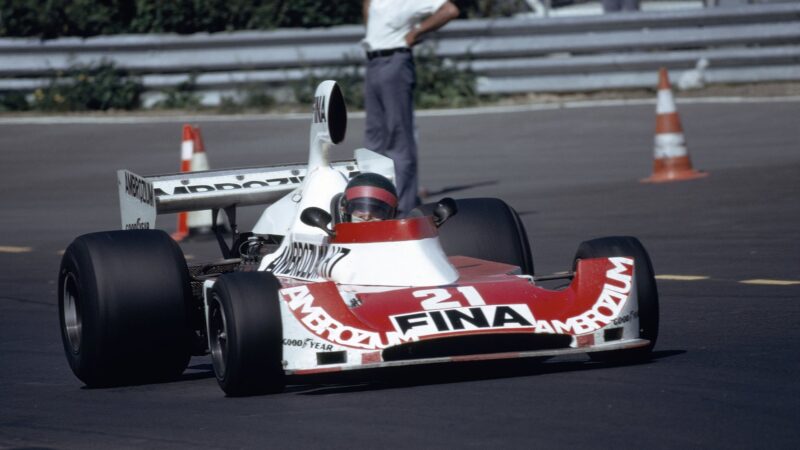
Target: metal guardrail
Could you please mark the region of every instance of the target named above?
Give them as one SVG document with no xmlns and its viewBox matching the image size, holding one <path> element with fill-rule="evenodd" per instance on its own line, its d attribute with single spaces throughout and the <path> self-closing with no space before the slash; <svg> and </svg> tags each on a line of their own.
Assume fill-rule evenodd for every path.
<svg viewBox="0 0 800 450">
<path fill-rule="evenodd" d="M 599 16 L 455 21 L 430 39 L 428 43 L 438 55 L 454 60 L 461 68 L 473 70 L 478 76 L 478 89 L 480 93 L 559 92 L 646 87 L 655 85 L 655 69 L 664 65 L 674 71 L 691 70 L 700 58 L 711 63 L 704 75 L 708 83 L 748 83 L 768 81 L 800 80 L 800 3 L 793 3 L 661 12 L 619 13 Z M 47 84 L 50 77 L 75 65 L 85 65 L 107 60 L 140 76 L 149 91 L 178 85 L 194 73 L 197 87 L 208 92 L 207 103 L 218 101 L 220 91 L 234 92 L 241 87 L 263 82 L 275 87 L 306 77 L 311 71 L 323 76 L 333 67 L 361 65 L 364 54 L 359 42 L 363 35 L 362 26 L 345 26 L 326 29 L 293 29 L 186 35 L 126 35 L 41 41 L 34 39 L 0 39 L 0 91 L 30 91 Z"/>
</svg>

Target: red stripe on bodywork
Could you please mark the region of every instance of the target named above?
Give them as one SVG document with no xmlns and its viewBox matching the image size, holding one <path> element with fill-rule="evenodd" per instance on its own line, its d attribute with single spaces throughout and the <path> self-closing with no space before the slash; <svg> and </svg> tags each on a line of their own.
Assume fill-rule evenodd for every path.
<svg viewBox="0 0 800 450">
<path fill-rule="evenodd" d="M 340 223 L 336 225 L 335 230 L 336 235 L 331 243 L 338 244 L 361 243 L 387 242 L 417 240 L 434 237 L 439 235 L 431 217 L 419 217 L 407 219 L 352 223 Z"/>
<path fill-rule="evenodd" d="M 392 207 L 397 207 L 397 197 L 387 190 L 373 186 L 357 186 L 349 188 L 345 192 L 345 196 L 348 201 L 357 198 L 376 198 L 388 204 Z"/>
</svg>

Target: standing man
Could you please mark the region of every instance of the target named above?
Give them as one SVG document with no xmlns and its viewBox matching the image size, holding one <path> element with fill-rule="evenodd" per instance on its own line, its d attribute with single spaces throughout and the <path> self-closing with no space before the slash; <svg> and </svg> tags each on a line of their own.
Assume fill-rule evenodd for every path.
<svg viewBox="0 0 800 450">
<path fill-rule="evenodd" d="M 417 149 L 414 126 L 413 93 L 416 81 L 415 67 L 411 49 L 425 34 L 440 28 L 460 14 L 458 8 L 448 0 L 363 0 L 363 13 L 367 31 L 364 41 L 367 52 L 367 66 L 365 78 L 365 102 L 366 118 L 365 147 L 393 159 L 395 168 L 395 182 L 398 194 L 398 216 L 403 217 L 419 204 L 417 170 Z"/>
</svg>

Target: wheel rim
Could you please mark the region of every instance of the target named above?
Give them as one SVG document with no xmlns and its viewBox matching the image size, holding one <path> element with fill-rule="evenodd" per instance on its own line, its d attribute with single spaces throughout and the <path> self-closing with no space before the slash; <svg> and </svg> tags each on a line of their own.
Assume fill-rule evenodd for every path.
<svg viewBox="0 0 800 450">
<path fill-rule="evenodd" d="M 77 294 L 77 282 L 72 273 L 68 273 L 65 278 L 63 288 L 63 317 L 65 333 L 71 349 L 74 354 L 80 353 L 82 330 L 82 317 L 80 312 L 79 297 Z"/>
<path fill-rule="evenodd" d="M 212 299 L 212 303 L 209 314 L 210 351 L 214 370 L 216 375 L 219 379 L 223 379 L 226 371 L 226 362 L 228 350 L 227 322 L 223 307 L 218 297 L 215 294 Z"/>
</svg>

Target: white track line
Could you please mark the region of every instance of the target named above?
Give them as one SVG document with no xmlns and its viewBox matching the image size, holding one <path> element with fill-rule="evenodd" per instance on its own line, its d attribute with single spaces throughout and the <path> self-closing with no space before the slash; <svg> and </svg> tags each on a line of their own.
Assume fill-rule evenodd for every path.
<svg viewBox="0 0 800 450">
<path fill-rule="evenodd" d="M 711 278 L 707 276 L 685 275 L 671 275 L 665 274 L 663 275 L 656 275 L 655 278 L 659 280 L 685 281 L 693 281 L 706 280 Z"/>
<path fill-rule="evenodd" d="M 311 114 L 307 113 L 220 115 L 186 114 L 164 115 L 154 113 L 150 115 L 83 115 L 0 117 L 0 125 L 47 124 L 130 124 L 204 122 L 235 122 L 277 120 L 309 120 Z M 655 105 L 656 99 L 621 99 L 619 100 L 594 100 L 479 107 L 458 109 L 443 109 L 417 110 L 416 117 L 464 116 L 513 113 L 570 109 Z M 677 99 L 677 104 L 735 104 L 800 102 L 800 96 L 787 96 L 785 97 L 718 97 Z M 361 119 L 366 116 L 362 110 L 347 114 L 349 118 Z"/>
<path fill-rule="evenodd" d="M 0 253 L 10 253 L 14 254 L 23 253 L 27 253 L 32 251 L 31 247 L 9 246 L 0 246 Z"/>
<path fill-rule="evenodd" d="M 800 285 L 800 281 L 794 280 L 782 280 L 760 279 L 752 279 L 748 280 L 743 280 L 738 282 L 742 284 L 761 285 L 776 285 L 781 286 Z"/>
</svg>

